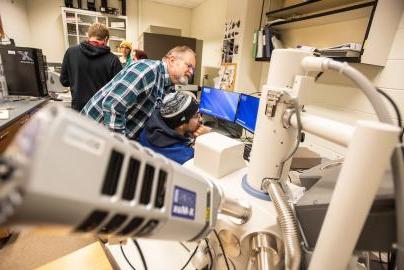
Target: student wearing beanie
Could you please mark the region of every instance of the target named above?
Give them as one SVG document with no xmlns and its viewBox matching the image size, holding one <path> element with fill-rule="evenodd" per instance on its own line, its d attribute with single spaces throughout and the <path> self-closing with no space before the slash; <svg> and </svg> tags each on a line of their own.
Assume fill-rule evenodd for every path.
<svg viewBox="0 0 404 270">
<path fill-rule="evenodd" d="M 132 60 L 131 54 L 132 50 L 132 43 L 129 41 L 126 40 L 122 41 L 119 47 L 122 54 L 122 55 L 119 59 L 123 67 L 129 66 L 131 64 Z"/>
<path fill-rule="evenodd" d="M 201 135 L 211 130 L 201 124 L 201 118 L 198 109 L 199 106 L 194 97 L 183 92 L 175 92 L 166 95 L 160 110 L 155 111 L 146 123 L 144 128 L 140 134 L 139 140 L 142 145 L 151 149 L 181 164 L 193 158 L 194 154 L 194 150 L 192 147 L 195 137 Z"/>
</svg>

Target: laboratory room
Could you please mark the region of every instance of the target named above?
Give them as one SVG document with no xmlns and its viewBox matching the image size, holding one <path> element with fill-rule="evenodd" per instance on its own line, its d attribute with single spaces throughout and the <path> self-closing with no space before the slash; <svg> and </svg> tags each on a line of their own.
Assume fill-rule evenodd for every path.
<svg viewBox="0 0 404 270">
<path fill-rule="evenodd" d="M 143 270 L 404 270 L 404 75 L 404 0 L 0 0 L 0 270 L 106 269 Z"/>
</svg>

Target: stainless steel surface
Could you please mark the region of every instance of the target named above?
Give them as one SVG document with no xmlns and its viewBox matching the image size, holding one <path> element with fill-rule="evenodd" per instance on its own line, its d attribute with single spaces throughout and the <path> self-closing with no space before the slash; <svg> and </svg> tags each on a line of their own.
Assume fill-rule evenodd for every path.
<svg viewBox="0 0 404 270">
<path fill-rule="evenodd" d="M 239 256 L 241 253 L 240 242 L 236 235 L 234 235 L 231 231 L 227 230 L 222 230 L 218 233 L 219 237 L 222 242 L 225 253 L 227 255 L 234 258 Z"/>
<path fill-rule="evenodd" d="M 227 197 L 223 197 L 221 203 L 219 212 L 222 214 L 227 215 L 229 216 L 237 219 L 234 223 L 242 224 L 246 223 L 249 219 L 251 216 L 251 207 L 248 202 L 232 198 Z"/>
<path fill-rule="evenodd" d="M 266 270 L 275 269 L 277 262 L 277 245 L 275 237 L 269 234 L 265 233 L 258 233 L 250 239 L 250 244 L 251 246 L 252 256 L 256 258 L 253 260 L 257 265 L 257 269 L 262 270 Z"/>
</svg>

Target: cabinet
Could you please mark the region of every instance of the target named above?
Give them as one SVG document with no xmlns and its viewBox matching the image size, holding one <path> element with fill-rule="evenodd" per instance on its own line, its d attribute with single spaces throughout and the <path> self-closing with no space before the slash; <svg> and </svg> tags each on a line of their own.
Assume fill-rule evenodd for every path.
<svg viewBox="0 0 404 270">
<path fill-rule="evenodd" d="M 347 43 L 357 43 L 362 45 L 362 49 L 359 56 L 349 57 L 339 57 L 338 60 L 382 66 L 385 65 L 399 22 L 402 10 L 404 6 L 404 1 L 400 0 L 319 0 L 301 1 L 271 0 L 269 12 L 266 13 L 267 23 L 271 22 L 271 28 L 279 33 L 283 42 L 285 47 L 295 47 L 298 45 L 304 45 L 319 48 L 324 48 Z M 255 59 L 265 61 L 270 59 Z"/>
<path fill-rule="evenodd" d="M 125 40 L 127 35 L 127 16 L 117 16 L 91 11 L 62 7 L 61 9 L 65 43 L 65 49 L 74 46 L 87 39 L 87 34 L 89 26 L 93 23 L 98 22 L 106 25 L 109 28 L 110 36 L 108 45 L 114 54 L 120 55 L 119 48 L 121 41 Z"/>
</svg>

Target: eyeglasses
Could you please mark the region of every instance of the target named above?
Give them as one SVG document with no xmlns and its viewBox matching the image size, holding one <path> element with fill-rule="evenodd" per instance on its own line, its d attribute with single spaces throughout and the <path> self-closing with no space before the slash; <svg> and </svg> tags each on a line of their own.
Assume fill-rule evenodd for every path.
<svg viewBox="0 0 404 270">
<path fill-rule="evenodd" d="M 195 68 L 192 64 L 188 63 L 184 60 L 181 58 L 176 58 L 179 60 L 183 62 L 187 67 L 187 68 L 193 72 L 195 69 Z"/>
</svg>

